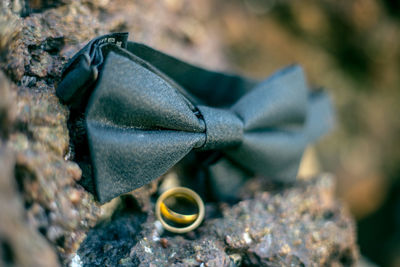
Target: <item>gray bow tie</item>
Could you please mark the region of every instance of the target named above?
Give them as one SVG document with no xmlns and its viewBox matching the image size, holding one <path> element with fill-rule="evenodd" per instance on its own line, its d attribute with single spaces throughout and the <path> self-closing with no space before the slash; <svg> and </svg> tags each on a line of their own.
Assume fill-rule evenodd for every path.
<svg viewBox="0 0 400 267">
<path fill-rule="evenodd" d="M 323 92 L 309 93 L 302 69 L 298 66 L 291 66 L 276 73 L 269 78 L 258 83 L 235 76 L 207 71 L 182 62 L 143 45 L 125 41 L 116 45 L 118 38 L 100 43 L 106 37 L 100 37 L 91 42 L 79 53 L 87 55 L 74 58 L 74 64 L 70 64 L 57 91 L 59 97 L 71 105 L 79 99 L 70 95 L 83 95 L 81 91 L 89 91 L 85 115 L 85 125 L 94 181 L 98 198 L 102 203 L 119 195 L 136 189 L 165 173 L 191 151 L 219 150 L 234 165 L 251 172 L 282 181 L 289 181 L 295 179 L 300 160 L 306 146 L 328 130 L 333 124 L 332 110 L 329 98 Z M 84 63 L 86 72 L 100 72 L 90 85 L 85 80 L 79 88 L 73 86 L 69 74 L 75 72 L 78 76 L 91 77 L 78 68 Z M 83 59 L 86 63 L 75 62 Z"/>
</svg>

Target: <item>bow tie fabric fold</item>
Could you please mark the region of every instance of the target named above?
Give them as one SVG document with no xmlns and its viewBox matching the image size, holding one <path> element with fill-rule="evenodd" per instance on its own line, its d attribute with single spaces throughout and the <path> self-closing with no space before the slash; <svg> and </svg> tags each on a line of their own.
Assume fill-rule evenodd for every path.
<svg viewBox="0 0 400 267">
<path fill-rule="evenodd" d="M 84 122 L 91 169 L 90 175 L 94 182 L 96 194 L 100 202 L 106 202 L 117 196 L 135 189 L 162 175 L 192 151 L 218 151 L 234 165 L 249 172 L 282 181 L 289 181 L 295 179 L 299 163 L 306 146 L 330 129 L 333 123 L 332 109 L 329 98 L 323 92 L 309 93 L 302 69 L 298 66 L 291 66 L 276 73 L 262 82 L 257 82 L 238 76 L 209 71 L 188 64 L 143 45 L 127 41 L 127 33 L 116 33 L 94 39 L 75 56 L 66 67 L 62 80 L 57 89 L 57 95 L 74 111 L 79 110 L 84 113 Z"/>
</svg>

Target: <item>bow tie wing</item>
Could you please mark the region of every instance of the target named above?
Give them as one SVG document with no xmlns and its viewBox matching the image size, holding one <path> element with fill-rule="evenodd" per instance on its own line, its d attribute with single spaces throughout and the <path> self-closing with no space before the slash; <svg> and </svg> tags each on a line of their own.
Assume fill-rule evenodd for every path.
<svg viewBox="0 0 400 267">
<path fill-rule="evenodd" d="M 189 102 L 178 93 L 175 88 L 154 72 L 133 61 L 114 53 L 110 53 L 103 68 L 102 74 L 90 99 L 86 112 L 86 124 L 89 144 L 97 193 L 100 201 L 105 202 L 120 194 L 128 192 L 141 186 L 160 176 L 181 159 L 195 147 L 200 146 L 205 142 L 205 124 L 195 116 Z"/>
<path fill-rule="evenodd" d="M 129 192 L 146 184 L 163 174 L 181 159 L 190 152 L 199 140 L 204 139 L 204 135 L 197 133 L 191 133 L 179 131 L 145 131 L 141 130 L 110 128 L 98 125 L 88 121 L 88 134 L 94 175 L 97 193 L 100 201 L 105 202 L 119 195 Z"/>
<path fill-rule="evenodd" d="M 240 116 L 243 121 L 245 131 L 252 131 L 263 130 L 266 128 L 273 128 L 286 127 L 289 125 L 303 125 L 307 114 L 307 94 L 308 90 L 306 84 L 303 71 L 301 67 L 294 65 L 277 72 L 267 79 L 259 83 L 254 89 L 249 92 L 233 105 L 231 109 Z"/>
<path fill-rule="evenodd" d="M 310 141 L 329 129 L 330 124 L 323 121 L 330 118 L 332 114 L 331 109 L 327 108 L 323 111 L 323 107 L 328 98 L 323 94 L 309 102 L 308 90 L 302 69 L 298 66 L 292 66 L 277 73 L 267 80 L 261 83 L 252 91 L 237 102 L 232 108 L 244 122 L 244 137 L 241 146 L 236 149 L 230 149 L 225 151 L 229 158 L 257 174 L 261 174 L 280 181 L 286 181 L 295 179 L 301 158 L 305 148 Z"/>
<path fill-rule="evenodd" d="M 124 127 L 156 128 L 195 132 L 204 132 L 205 128 L 204 123 L 195 116 L 193 105 L 187 100 L 168 82 L 162 76 L 164 75 L 154 72 L 157 70 L 151 70 L 151 66 L 143 62 L 137 62 L 112 52 L 108 56 L 96 87 L 89 101 L 87 114 L 92 119 L 100 120 Z"/>
</svg>

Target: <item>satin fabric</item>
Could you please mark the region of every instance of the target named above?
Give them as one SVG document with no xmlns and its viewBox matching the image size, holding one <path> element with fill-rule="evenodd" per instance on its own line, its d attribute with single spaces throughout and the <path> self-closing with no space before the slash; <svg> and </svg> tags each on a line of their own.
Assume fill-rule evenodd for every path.
<svg viewBox="0 0 400 267">
<path fill-rule="evenodd" d="M 84 133 L 87 157 L 84 176 L 92 180 L 95 192 L 100 202 L 106 202 L 117 196 L 140 187 L 163 174 L 178 163 L 190 153 L 199 153 L 203 151 L 217 151 L 222 157 L 208 167 L 208 174 L 214 186 L 224 186 L 217 182 L 226 180 L 225 175 L 240 176 L 258 174 L 273 180 L 288 182 L 295 179 L 301 158 L 306 146 L 328 131 L 333 126 L 333 112 L 329 97 L 322 91 L 310 93 L 302 68 L 297 65 L 290 66 L 259 82 L 239 76 L 209 71 L 186 63 L 144 45 L 127 41 L 127 36 L 124 32 L 95 38 L 73 58 L 64 73 L 63 79 L 57 89 L 57 94 L 71 109 L 71 113 L 82 113 Z"/>
</svg>

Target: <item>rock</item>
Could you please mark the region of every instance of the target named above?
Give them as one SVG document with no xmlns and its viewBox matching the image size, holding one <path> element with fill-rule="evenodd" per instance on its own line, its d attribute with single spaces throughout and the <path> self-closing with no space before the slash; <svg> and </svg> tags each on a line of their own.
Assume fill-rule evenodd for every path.
<svg viewBox="0 0 400 267">
<path fill-rule="evenodd" d="M 333 178 L 329 175 L 320 175 L 317 179 L 307 182 L 300 181 L 292 187 L 284 188 L 276 191 L 260 192 L 250 199 L 242 201 L 233 207 L 223 210 L 223 219 L 217 219 L 205 228 L 209 234 L 216 233 L 220 239 L 224 239 L 228 250 L 242 253 L 245 265 L 268 266 L 296 265 L 317 266 L 338 264 L 345 266 L 354 264 L 357 260 L 358 254 L 355 237 L 355 226 L 348 213 L 343 207 L 333 199 L 334 191 L 334 185 Z"/>
<path fill-rule="evenodd" d="M 20 31 L 22 26 L 22 23 L 18 15 L 13 12 L 11 3 L 8 1 L 2 1 L 0 4 L 0 57 L 4 57 L 7 51 L 9 51 L 8 46 L 14 38 L 16 38 Z"/>
<path fill-rule="evenodd" d="M 15 101 L 3 100 L 7 105 L 15 107 L 14 113 L 15 120 L 12 125 L 3 125 L 9 116 L 2 116 L 1 132 L 9 132 L 4 141 L 16 156 L 14 182 L 16 182 L 21 193 L 20 198 L 24 204 L 31 228 L 36 227 L 37 233 L 41 233 L 57 250 L 61 259 L 67 263 L 69 258 L 78 248 L 89 228 L 95 225 L 101 213 L 100 207 L 94 200 L 93 196 L 75 182 L 80 179 L 81 171 L 75 163 L 64 159 L 69 153 L 69 139 L 67 125 L 68 110 L 59 101 L 54 92 L 55 83 L 61 74 L 62 67 L 67 61 L 60 53 L 61 49 L 72 42 L 81 42 L 94 36 L 96 30 L 100 30 L 100 23 L 95 19 L 90 18 L 91 12 L 89 8 L 77 2 L 51 9 L 39 14 L 32 14 L 24 19 L 11 10 L 11 1 L 3 1 L 1 5 L 1 12 L 12 18 L 15 32 L 11 33 L 2 25 L 0 35 L 8 38 L 6 45 L 2 46 L 3 58 L 1 66 L 18 86 L 15 90 L 17 94 Z M 35 239 L 26 244 L 35 247 Z M 71 23 L 77 24 L 71 28 Z"/>
<path fill-rule="evenodd" d="M 130 210 L 131 221 L 125 223 L 129 233 L 122 235 L 132 237 L 126 242 L 121 242 L 119 235 L 108 229 L 120 229 L 121 223 L 125 221 L 124 217 L 117 217 L 110 222 L 91 231 L 78 252 L 84 264 L 97 265 L 111 264 L 122 261 L 127 266 L 192 266 L 238 266 L 242 265 L 247 266 L 350 266 L 356 264 L 358 257 L 358 249 L 356 245 L 354 223 L 345 208 L 332 198 L 335 190 L 333 177 L 329 175 L 322 175 L 309 181 L 300 181 L 292 186 L 272 190 L 268 184 L 269 192 L 262 192 L 266 187 L 266 182 L 260 179 L 249 182 L 247 187 L 251 187 L 254 183 L 258 183 L 258 189 L 251 197 L 232 206 L 224 205 L 219 218 L 209 218 L 194 232 L 184 235 L 175 235 L 157 230 L 157 222 L 152 213 L 148 214 L 146 222 L 141 225 L 135 225 L 136 218 L 142 216 L 139 210 Z M 100 247 L 91 246 L 93 239 L 106 240 L 114 245 L 109 249 L 120 253 L 111 258 L 109 253 L 102 253 Z M 128 242 L 132 246 L 127 250 Z M 90 258 L 86 255 L 98 255 Z"/>
<path fill-rule="evenodd" d="M 87 230 L 96 224 L 100 211 L 100 209 L 93 199 L 93 196 L 88 193 L 80 186 L 76 184 L 70 170 L 80 168 L 74 163 L 65 161 L 49 153 L 44 153 L 37 148 L 28 146 L 25 150 L 17 150 L 16 170 L 15 177 L 23 194 L 23 198 L 28 212 L 35 223 L 39 226 L 38 230 L 48 238 L 58 249 L 65 256 L 75 252 L 81 242 L 84 238 Z M 37 205 L 45 212 L 35 212 Z"/>
<path fill-rule="evenodd" d="M 54 249 L 26 218 L 26 212 L 14 175 L 14 171 L 16 167 L 15 157 L 15 153 L 3 143 L 0 143 L 0 208 L 1 212 L 0 221 L 0 266 L 59 266 L 58 258 Z M 10 85 L 0 71 L 0 91 L 3 98 L 0 102 L 0 115 L 1 121 L 0 128 L 3 133 L 10 125 L 12 118 L 9 113 L 13 104 L 15 104 L 15 99 L 11 96 Z"/>
<path fill-rule="evenodd" d="M 3 72 L 0 71 L 0 97 L 1 95 L 0 102 L 0 138 L 4 140 L 7 138 L 11 130 L 13 122 L 15 118 L 15 93 L 12 89 L 10 84 Z"/>
<path fill-rule="evenodd" d="M 92 229 L 88 234 L 88 236 L 79 249 L 78 254 L 83 264 L 89 266 L 116 266 L 118 263 L 123 262 L 127 263 L 126 257 L 129 256 L 130 251 L 137 241 L 137 237 L 140 233 L 142 223 L 146 220 L 146 215 L 140 212 L 136 213 L 129 213 L 123 212 L 116 215 L 111 223 L 103 223 Z"/>
</svg>

